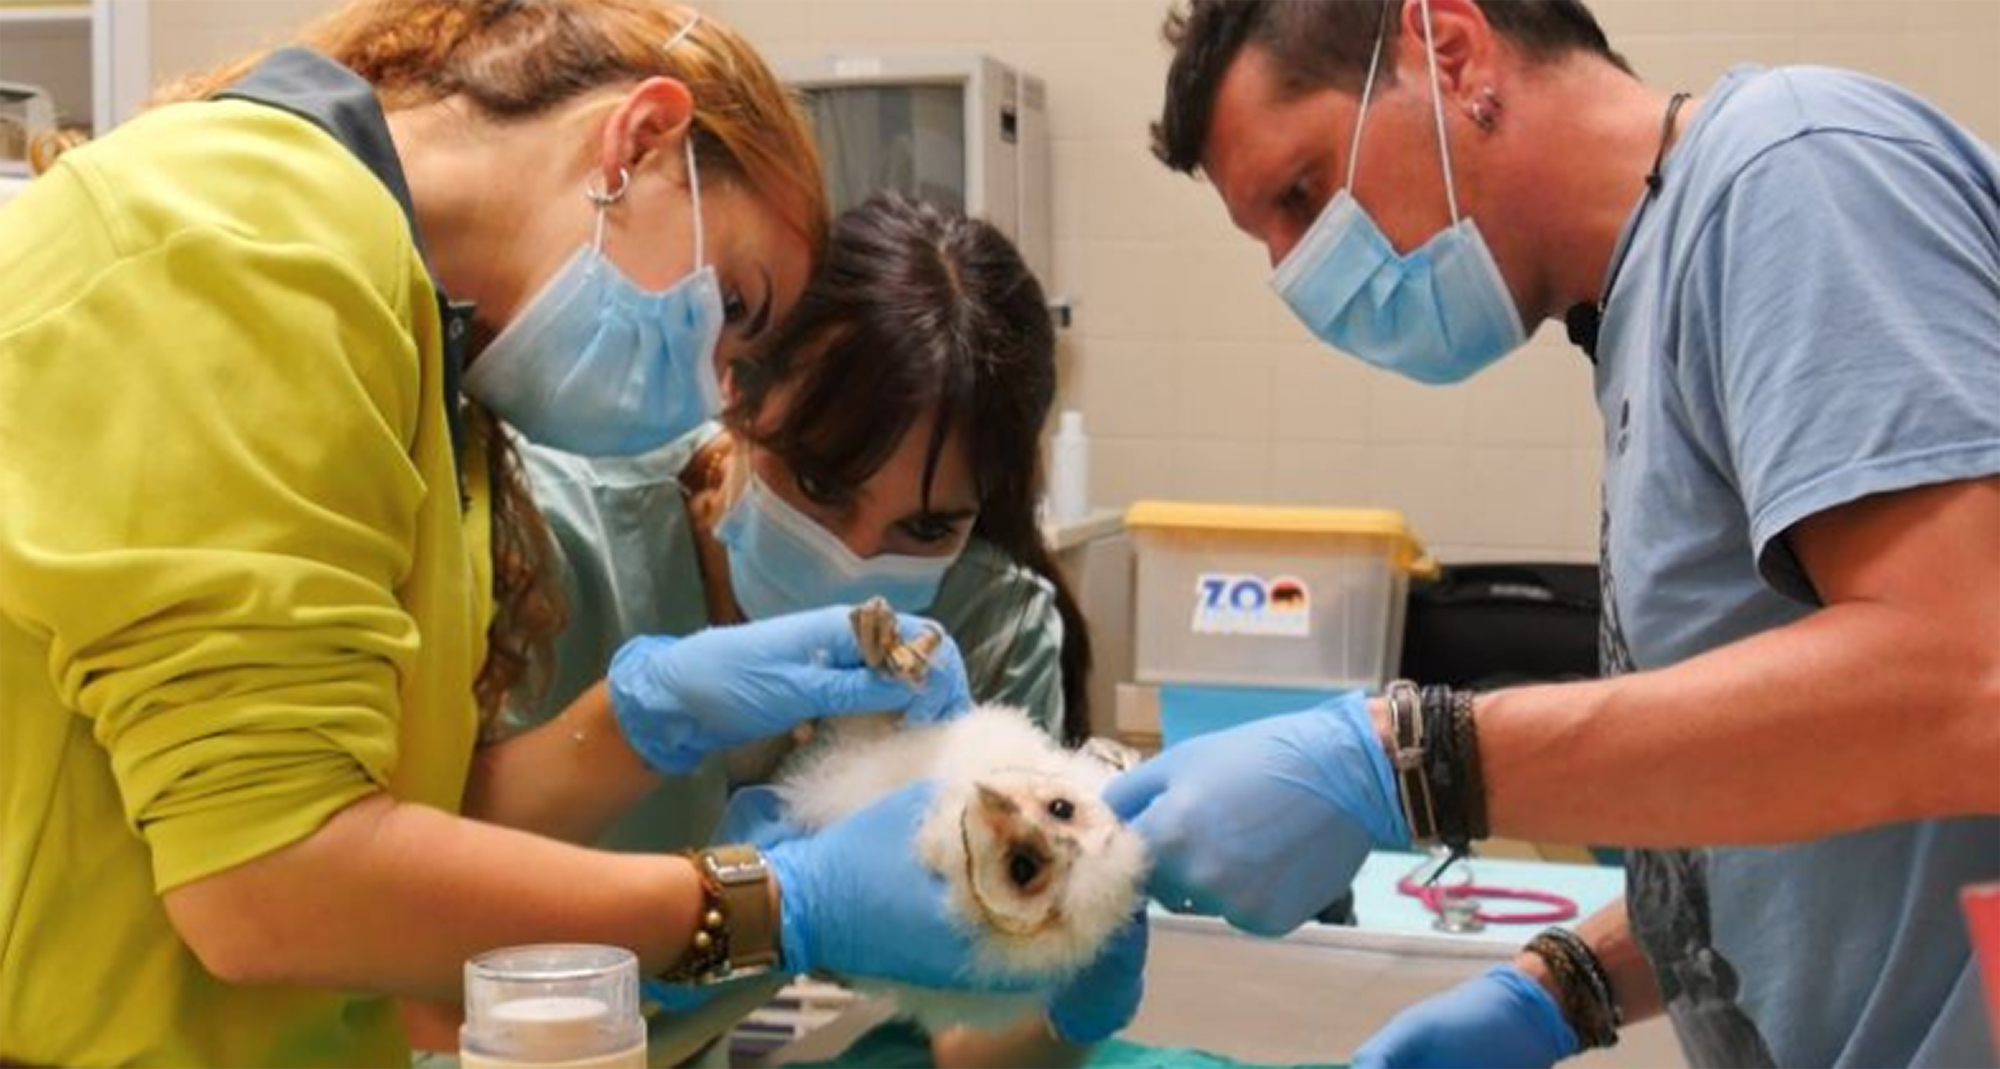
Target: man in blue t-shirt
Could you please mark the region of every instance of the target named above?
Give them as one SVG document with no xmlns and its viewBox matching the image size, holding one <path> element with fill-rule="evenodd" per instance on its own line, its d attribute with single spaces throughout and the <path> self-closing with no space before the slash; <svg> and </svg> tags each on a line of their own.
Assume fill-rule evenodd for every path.
<svg viewBox="0 0 2000 1069">
<path fill-rule="evenodd" d="M 1160 900 L 1212 909 L 1257 932 L 1285 931 L 1345 889 L 1367 849 L 1483 835 L 1632 846 L 1627 901 L 1567 932 L 1541 936 L 1513 963 L 1405 1011 L 1354 1055 L 1357 1065 L 1543 1065 L 1615 1039 L 1615 1027 L 1665 1010 L 1695 1065 L 1958 1065 L 1994 1058 L 1957 892 L 2000 874 L 2000 162 L 1991 149 L 1909 92 L 1857 74 L 1813 68 L 1735 70 L 1699 95 L 1659 93 L 1637 81 L 1578 0 L 1196 0 L 1167 26 L 1175 51 L 1154 150 L 1169 167 L 1210 179 L 1236 225 L 1270 249 L 1275 290 L 1328 346 L 1430 384 L 1460 381 L 1515 349 L 1539 321 L 1561 317 L 1593 361 L 1603 428 L 1603 680 L 1463 696 L 1436 691 L 1330 706 L 1193 741 L 1113 783 L 1108 797 L 1153 843 Z"/>
</svg>

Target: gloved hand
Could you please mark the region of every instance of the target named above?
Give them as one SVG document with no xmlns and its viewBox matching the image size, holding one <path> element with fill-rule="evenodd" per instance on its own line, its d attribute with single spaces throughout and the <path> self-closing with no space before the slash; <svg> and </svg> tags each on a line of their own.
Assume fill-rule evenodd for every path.
<svg viewBox="0 0 2000 1069">
<path fill-rule="evenodd" d="M 711 844 L 748 844 L 766 852 L 779 843 L 804 836 L 807 830 L 791 820 L 780 796 L 771 786 L 756 785 L 739 789 L 731 794 L 724 812 L 710 840 Z M 641 987 L 646 997 L 670 1013 L 688 1013 L 706 1004 L 735 985 L 759 982 L 758 978 L 693 986 L 671 984 L 649 977 L 641 979 Z"/>
<path fill-rule="evenodd" d="M 946 884 L 917 858 L 914 843 L 935 796 L 935 785 L 927 782 L 904 787 L 818 833 L 782 841 L 764 849 L 781 895 L 780 941 L 782 966 L 793 973 L 821 970 L 942 989 L 1019 991 L 1023 986 L 972 975 L 974 952 L 966 927 L 957 922 L 949 909 Z"/>
<path fill-rule="evenodd" d="M 607 675 L 613 712 L 631 748 L 662 774 L 689 774 L 709 753 L 780 734 L 802 721 L 846 714 L 903 711 L 912 723 L 944 719 L 972 705 L 961 654 L 947 635 L 932 655 L 927 680 L 918 688 L 866 667 L 846 607 L 837 606 L 734 626 L 711 628 L 683 638 L 641 636 L 628 641 L 614 656 Z M 914 616 L 899 616 L 899 632 L 906 640 L 932 625 Z"/>
<path fill-rule="evenodd" d="M 1116 813 L 1147 840 L 1154 860 L 1149 893 L 1169 909 L 1219 914 L 1238 927 L 1257 934 L 1279 935 L 1308 920 L 1347 890 L 1371 847 L 1402 849 L 1410 844 L 1392 769 L 1360 694 L 1351 692 L 1305 712 L 1264 719 L 1184 742 L 1112 780 L 1104 796 Z"/>
<path fill-rule="evenodd" d="M 1112 938 L 1096 961 L 1056 993 L 1047 1010 L 1048 1021 L 1055 1034 L 1066 1043 L 1087 1047 L 1104 1041 L 1130 1025 L 1142 1000 L 1148 936 L 1144 907 Z"/>
<path fill-rule="evenodd" d="M 1513 965 L 1500 965 L 1443 993 L 1406 1008 L 1353 1053 L 1352 1064 L 1356 1069 L 1475 1067 L 1514 1069 L 1549 1066 L 1578 1052 L 1578 1039 L 1555 1003 L 1541 985 Z"/>
<path fill-rule="evenodd" d="M 745 844 L 768 850 L 779 843 L 807 835 L 804 827 L 792 821 L 778 791 L 769 785 L 756 785 L 738 789 L 731 794 L 710 842 L 717 844 Z"/>
</svg>

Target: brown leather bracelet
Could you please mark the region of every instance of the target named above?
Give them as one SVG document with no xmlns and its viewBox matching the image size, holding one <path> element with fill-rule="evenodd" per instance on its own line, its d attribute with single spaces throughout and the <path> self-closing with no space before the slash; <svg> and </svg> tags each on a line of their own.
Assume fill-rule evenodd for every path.
<svg viewBox="0 0 2000 1069">
<path fill-rule="evenodd" d="M 1453 728 L 1456 735 L 1457 753 L 1463 769 L 1464 793 L 1463 800 L 1468 836 L 1474 840 L 1482 840 L 1491 836 L 1487 810 L 1487 796 L 1479 750 L 1475 710 L 1476 694 L 1469 690 L 1458 690 L 1453 693 Z"/>
<path fill-rule="evenodd" d="M 1611 1047 L 1617 1044 L 1621 1015 L 1610 987 L 1608 973 L 1581 937 L 1565 929 L 1551 928 L 1540 933 L 1526 945 L 1526 951 L 1539 957 L 1548 967 L 1558 993 L 1557 1002 L 1565 1020 L 1576 1034 L 1581 1050 Z"/>
<path fill-rule="evenodd" d="M 770 874 L 761 852 L 750 846 L 719 846 L 684 854 L 694 864 L 703 892 L 698 926 L 690 941 L 686 954 L 659 978 L 670 983 L 713 983 L 756 975 L 776 965 L 779 957 L 777 923 L 770 893 Z"/>
</svg>

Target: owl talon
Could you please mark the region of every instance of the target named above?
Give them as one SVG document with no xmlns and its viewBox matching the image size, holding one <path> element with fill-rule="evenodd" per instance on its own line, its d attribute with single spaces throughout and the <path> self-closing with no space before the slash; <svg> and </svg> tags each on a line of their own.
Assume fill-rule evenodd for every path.
<svg viewBox="0 0 2000 1069">
<path fill-rule="evenodd" d="M 906 643 L 899 639 L 897 614 L 882 597 L 874 597 L 853 609 L 850 617 L 864 662 L 871 668 L 897 678 L 914 687 L 923 685 L 927 677 L 931 656 L 942 643 L 944 634 L 935 627 L 928 628 Z"/>
<path fill-rule="evenodd" d="M 883 598 L 875 597 L 853 608 L 850 614 L 850 619 L 864 662 L 872 669 L 881 670 L 889 660 L 897 643 L 896 616 L 893 610 Z"/>
</svg>

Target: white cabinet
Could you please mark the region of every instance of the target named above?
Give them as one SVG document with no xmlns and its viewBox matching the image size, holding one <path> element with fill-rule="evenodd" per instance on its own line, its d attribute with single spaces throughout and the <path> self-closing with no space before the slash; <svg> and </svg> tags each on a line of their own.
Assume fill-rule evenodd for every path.
<svg viewBox="0 0 2000 1069">
<path fill-rule="evenodd" d="M 149 0 L 79 0 L 75 2 L 24 3 L 19 0 L 0 0 L 0 81 L 41 86 L 53 98 L 59 123 L 102 133 L 137 110 L 150 88 L 150 53 Z"/>
<path fill-rule="evenodd" d="M 87 0 L 29 3 L 20 0 L 0 0 L 0 83 L 39 88 L 52 102 L 56 125 L 98 135 L 136 112 L 150 89 L 151 47 L 148 0 Z M 17 129 L 11 137 L 0 138 L 0 203 L 4 203 L 28 181 L 21 134 Z M 17 123 L 26 116 L 17 105 L 5 118 Z"/>
<path fill-rule="evenodd" d="M 1044 525 L 1044 535 L 1088 625 L 1093 649 L 1093 666 L 1087 686 L 1091 735 L 1118 738 L 1121 725 L 1115 719 L 1120 686 L 1133 680 L 1133 603 L 1134 561 L 1132 541 L 1123 526 L 1123 510 L 1097 509 L 1072 522 Z"/>
</svg>

